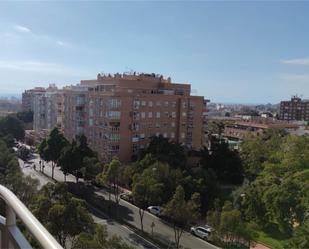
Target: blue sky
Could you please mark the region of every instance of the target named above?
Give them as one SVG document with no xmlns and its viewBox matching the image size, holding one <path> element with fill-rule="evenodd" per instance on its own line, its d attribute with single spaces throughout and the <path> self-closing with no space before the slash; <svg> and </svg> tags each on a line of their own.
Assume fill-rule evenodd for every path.
<svg viewBox="0 0 309 249">
<path fill-rule="evenodd" d="M 194 94 L 201 95 L 215 102 L 262 103 L 276 103 L 283 99 L 289 99 L 292 94 L 302 94 L 304 98 L 309 98 L 309 2 L 281 2 L 277 1 L 269 2 L 221 1 L 217 2 L 201 1 L 148 1 L 91 1 L 0 2 L 0 94 L 20 93 L 25 89 L 41 85 L 45 86 L 52 82 L 61 85 L 78 83 L 80 79 L 88 79 L 95 78 L 98 72 L 112 73 L 133 70 L 139 72 L 154 72 L 169 76 L 176 82 L 191 83 Z"/>
</svg>

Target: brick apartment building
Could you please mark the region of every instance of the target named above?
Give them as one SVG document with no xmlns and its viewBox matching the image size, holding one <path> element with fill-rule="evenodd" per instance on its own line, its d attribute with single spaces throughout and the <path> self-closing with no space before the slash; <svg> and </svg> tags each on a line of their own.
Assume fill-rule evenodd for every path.
<svg viewBox="0 0 309 249">
<path fill-rule="evenodd" d="M 298 125 L 284 122 L 264 122 L 266 121 L 261 122 L 261 120 L 251 120 L 247 121 L 235 121 L 235 122 L 231 124 L 227 124 L 224 129 L 223 136 L 229 139 L 238 140 L 243 140 L 245 137 L 250 136 L 259 136 L 263 134 L 267 129 L 283 129 L 290 133 L 296 132 L 296 131 L 299 127 Z"/>
<path fill-rule="evenodd" d="M 80 85 L 63 88 L 63 102 L 64 110 L 63 120 L 64 134 L 68 139 L 72 139 L 77 135 L 83 133 L 87 136 L 90 146 L 97 151 L 103 160 L 108 160 L 114 156 L 118 156 L 121 161 L 130 161 L 135 154 L 148 145 L 151 137 L 160 135 L 182 144 L 192 149 L 200 149 L 203 144 L 204 135 L 203 130 L 203 115 L 206 109 L 206 102 L 202 96 L 191 96 L 191 84 L 184 84 L 172 83 L 170 78 L 166 79 L 161 75 L 149 74 L 137 74 L 98 75 L 96 80 L 82 80 Z"/>
<path fill-rule="evenodd" d="M 297 96 L 293 96 L 290 101 L 281 101 L 280 106 L 280 112 L 279 117 L 281 120 L 292 121 L 309 121 L 309 100 L 303 100 Z"/>
</svg>

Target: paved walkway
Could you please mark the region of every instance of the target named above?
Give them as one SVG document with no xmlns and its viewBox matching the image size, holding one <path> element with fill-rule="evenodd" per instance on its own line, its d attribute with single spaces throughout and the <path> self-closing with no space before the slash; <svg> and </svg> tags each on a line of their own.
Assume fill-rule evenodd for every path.
<svg viewBox="0 0 309 249">
<path fill-rule="evenodd" d="M 256 245 L 250 247 L 250 249 L 272 249 L 272 248 L 262 244 L 256 243 L 258 244 L 254 244 Z"/>
</svg>

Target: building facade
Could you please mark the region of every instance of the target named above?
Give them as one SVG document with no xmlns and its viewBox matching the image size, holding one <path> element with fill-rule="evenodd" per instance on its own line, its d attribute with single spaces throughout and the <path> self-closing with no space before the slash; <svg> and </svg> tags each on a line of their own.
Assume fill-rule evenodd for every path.
<svg viewBox="0 0 309 249">
<path fill-rule="evenodd" d="M 238 140 L 242 140 L 247 137 L 250 136 L 259 136 L 263 134 L 266 130 L 271 129 L 283 129 L 290 133 L 296 132 L 297 131 L 299 127 L 298 125 L 284 122 L 268 122 L 246 121 L 236 121 L 235 123 L 226 125 L 225 126 L 223 134 L 224 137 L 229 139 Z"/>
<path fill-rule="evenodd" d="M 206 108 L 206 102 L 202 96 L 191 96 L 191 84 L 182 84 L 172 83 L 170 78 L 166 79 L 161 75 L 149 74 L 126 74 L 104 75 L 99 74 L 96 80 L 83 80 L 80 85 L 69 87 L 63 90 L 64 102 L 64 117 L 63 122 L 64 134 L 68 139 L 72 139 L 77 135 L 83 133 L 87 136 L 90 147 L 97 151 L 103 160 L 110 160 L 113 156 L 117 156 L 123 161 L 129 161 L 142 149 L 147 147 L 152 136 L 162 136 L 179 143 L 191 149 L 200 149 L 203 144 L 204 136 L 203 116 Z"/>
<path fill-rule="evenodd" d="M 290 101 L 281 101 L 280 106 L 280 110 L 279 117 L 281 120 L 292 121 L 309 121 L 309 100 L 303 100 L 297 96 L 293 96 Z"/>
<path fill-rule="evenodd" d="M 25 91 L 22 96 L 22 104 L 24 112 L 29 110 L 33 111 L 33 129 L 37 132 L 44 130 L 50 130 L 57 126 L 58 128 L 62 129 L 63 117 L 63 97 L 62 90 L 60 90 L 52 83 L 48 88 L 38 87 Z"/>
<path fill-rule="evenodd" d="M 22 93 L 22 110 L 25 111 L 34 111 L 34 97 L 37 95 L 41 95 L 45 93 L 45 88 L 41 87 L 37 87 L 32 89 L 27 90 Z"/>
</svg>

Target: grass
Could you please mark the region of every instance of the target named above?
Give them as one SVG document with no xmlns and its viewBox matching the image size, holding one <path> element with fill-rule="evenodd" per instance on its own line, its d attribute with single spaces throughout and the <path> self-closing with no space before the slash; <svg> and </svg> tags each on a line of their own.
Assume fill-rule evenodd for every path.
<svg viewBox="0 0 309 249">
<path fill-rule="evenodd" d="M 228 243 L 224 245 L 223 248 L 226 249 L 249 249 L 249 247 L 238 243 Z"/>
<path fill-rule="evenodd" d="M 256 231 L 258 235 L 257 240 L 257 241 L 269 246 L 274 249 L 283 249 L 285 248 L 285 244 L 290 237 L 291 236 L 287 233 L 281 232 L 277 224 L 273 223 L 271 223 L 268 227 Z"/>
</svg>

